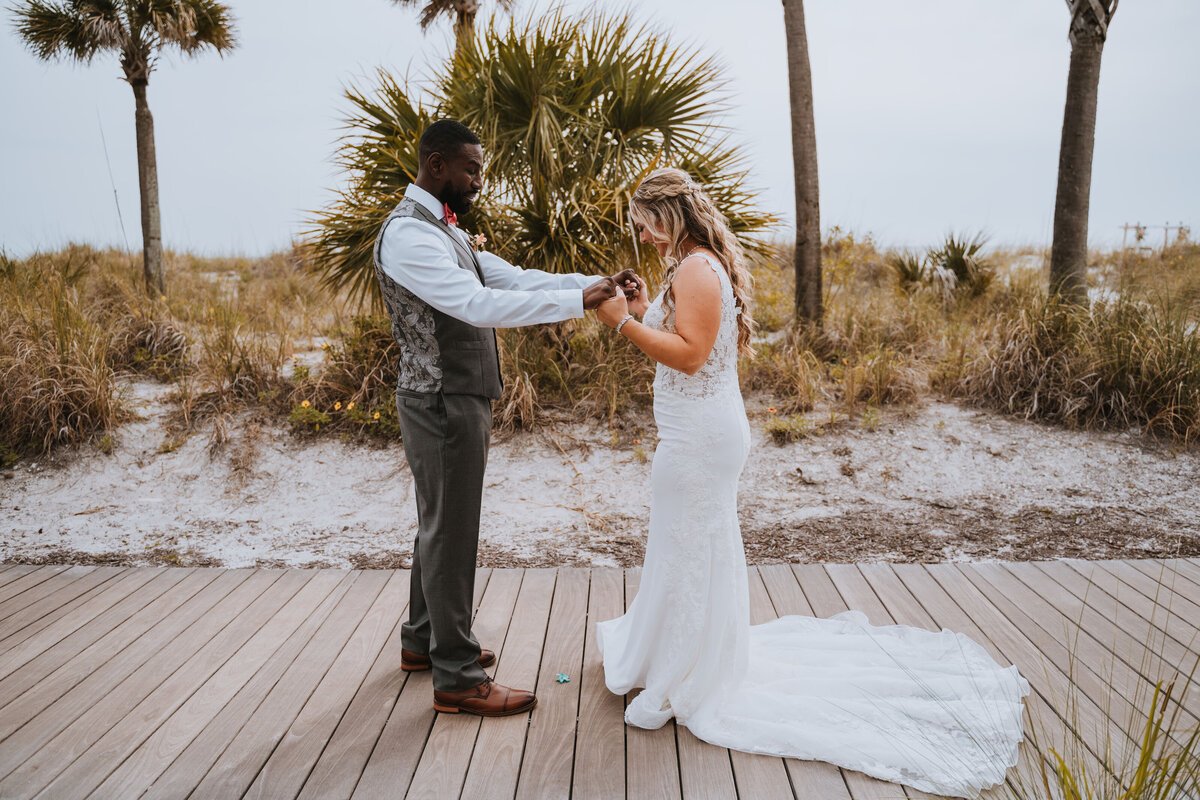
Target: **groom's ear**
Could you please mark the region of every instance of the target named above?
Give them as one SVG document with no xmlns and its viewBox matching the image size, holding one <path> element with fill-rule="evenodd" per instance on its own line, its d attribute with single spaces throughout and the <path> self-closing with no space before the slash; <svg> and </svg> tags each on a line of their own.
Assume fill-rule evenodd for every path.
<svg viewBox="0 0 1200 800">
<path fill-rule="evenodd" d="M 432 177 L 439 178 L 443 176 L 445 172 L 446 164 L 445 158 L 441 152 L 433 151 L 426 159 L 424 165 Z"/>
</svg>

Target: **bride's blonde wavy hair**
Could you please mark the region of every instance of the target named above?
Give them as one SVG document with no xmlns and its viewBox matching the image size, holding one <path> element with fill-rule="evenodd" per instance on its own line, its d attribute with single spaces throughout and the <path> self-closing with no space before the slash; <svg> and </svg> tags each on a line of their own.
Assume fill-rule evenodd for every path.
<svg viewBox="0 0 1200 800">
<path fill-rule="evenodd" d="M 698 244 L 714 252 L 730 279 L 736 305 L 741 309 L 737 317 L 739 351 L 748 354 L 752 352 L 750 340 L 756 326 L 750 312 L 748 300 L 752 277 L 744 265 L 742 251 L 724 216 L 718 211 L 701 185 L 692 180 L 686 172 L 673 168 L 661 168 L 652 172 L 642 180 L 630 200 L 629 209 L 631 218 L 667 242 L 667 287 L 664 298 L 670 306 L 674 306 L 673 279 L 680 260 L 687 254 L 681 253 L 681 243 L 689 237 Z"/>
</svg>

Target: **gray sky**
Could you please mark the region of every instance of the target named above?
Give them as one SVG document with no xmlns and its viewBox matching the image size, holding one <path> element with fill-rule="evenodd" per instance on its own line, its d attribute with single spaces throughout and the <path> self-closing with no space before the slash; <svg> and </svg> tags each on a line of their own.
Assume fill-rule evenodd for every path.
<svg viewBox="0 0 1200 800">
<path fill-rule="evenodd" d="M 996 244 L 1047 244 L 1051 236 L 1057 160 L 1069 52 L 1066 4 L 1052 0 L 855 0 L 806 2 L 816 110 L 823 229 L 835 225 L 896 245 L 930 244 L 948 230 L 988 232 Z M 332 164 L 347 85 L 369 86 L 378 66 L 419 80 L 452 46 L 448 23 L 422 36 L 414 12 L 381 0 L 229 1 L 238 22 L 240 46 L 229 58 L 167 56 L 150 79 L 149 100 L 155 117 L 165 246 L 210 255 L 266 253 L 286 246 L 342 179 Z M 132 97 L 114 56 L 101 57 L 89 67 L 40 62 L 23 49 L 4 10 L 0 44 L 0 244 L 12 256 L 77 242 L 123 244 L 113 193 L 114 182 L 129 245 L 141 247 Z M 1104 53 L 1092 190 L 1090 233 L 1093 244 L 1119 244 L 1123 222 L 1187 224 L 1200 234 L 1200 52 L 1194 45 L 1200 10 L 1196 0 L 1126 0 L 1116 15 Z M 762 206 L 791 219 L 793 208 L 785 46 L 779 0 L 659 0 L 630 7 L 676 40 L 718 57 L 726 65 L 734 107 L 724 120 L 747 148 Z M 518 17 L 549 6 L 544 0 L 517 0 Z M 567 7 L 624 9 L 624 2 L 574 3 Z M 113 175 L 110 183 L 101 126 Z"/>
</svg>

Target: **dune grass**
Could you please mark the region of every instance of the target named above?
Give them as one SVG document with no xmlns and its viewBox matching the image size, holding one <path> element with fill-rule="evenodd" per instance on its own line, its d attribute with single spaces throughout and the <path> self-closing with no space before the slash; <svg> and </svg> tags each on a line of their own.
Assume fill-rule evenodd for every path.
<svg viewBox="0 0 1200 800">
<path fill-rule="evenodd" d="M 904 409 L 932 394 L 1028 418 L 1081 428 L 1137 428 L 1188 444 L 1200 433 L 1200 246 L 1184 242 L 1156 254 L 1096 253 L 1090 278 L 1097 300 L 1087 309 L 1064 308 L 1045 297 L 1044 253 L 1034 250 L 984 250 L 978 237 L 956 236 L 923 254 L 883 252 L 871 239 L 833 229 L 823 245 L 827 315 L 821 332 L 792 324 L 791 249 L 753 257 L 755 315 L 761 326 L 755 354 L 740 361 L 742 385 L 766 401 L 771 431 L 780 442 L 817 434 L 830 425 L 876 425 L 883 408 Z M 398 435 L 393 396 L 396 352 L 386 317 L 368 313 L 320 287 L 298 251 L 261 258 L 206 258 L 168 252 L 169 297 L 145 298 L 135 257 L 122 252 L 74 246 L 22 259 L 0 258 L 0 461 L 113 436 L 130 413 L 120 395 L 132 375 L 173 385 L 172 436 L 181 438 L 206 427 L 215 447 L 224 442 L 235 416 L 246 412 L 286 422 L 303 435 L 352 435 L 393 441 Z M 565 323 L 499 332 L 505 394 L 495 407 L 498 429 L 530 428 L 566 414 L 609 422 L 649 406 L 653 366 L 637 350 L 590 317 Z M 937 270 L 968 277 L 948 282 L 935 278 Z"/>
</svg>

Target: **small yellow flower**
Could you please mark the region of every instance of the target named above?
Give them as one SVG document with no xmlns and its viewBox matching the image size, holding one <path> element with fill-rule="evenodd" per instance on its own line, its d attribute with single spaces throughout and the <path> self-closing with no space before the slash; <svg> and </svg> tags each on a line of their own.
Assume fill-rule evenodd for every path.
<svg viewBox="0 0 1200 800">
<path fill-rule="evenodd" d="M 301 408 L 306 408 L 310 407 L 310 403 L 308 400 L 304 400 L 301 404 Z"/>
<path fill-rule="evenodd" d="M 328 350 L 330 346 L 329 343 L 325 342 L 327 343 L 322 343 L 322 350 Z"/>
<path fill-rule="evenodd" d="M 319 431 L 320 425 L 318 422 L 315 426 L 315 431 Z"/>
<path fill-rule="evenodd" d="M 380 417 L 380 412 L 376 411 L 378 412 L 374 412 L 373 417 L 373 419 L 378 420 Z"/>
<path fill-rule="evenodd" d="M 334 410 L 340 410 L 342 405 L 340 401 L 334 403 Z"/>
<path fill-rule="evenodd" d="M 161 295 L 160 297 L 160 301 L 164 301 L 164 303 L 167 299 L 165 295 Z"/>
<path fill-rule="evenodd" d="M 349 402 L 347 406 L 347 410 L 351 410 L 355 407 L 355 403 L 352 401 L 350 402 Z"/>
<path fill-rule="evenodd" d="M 210 307 L 208 311 L 210 315 L 213 314 L 215 314 L 215 309 L 214 307 Z"/>
</svg>

